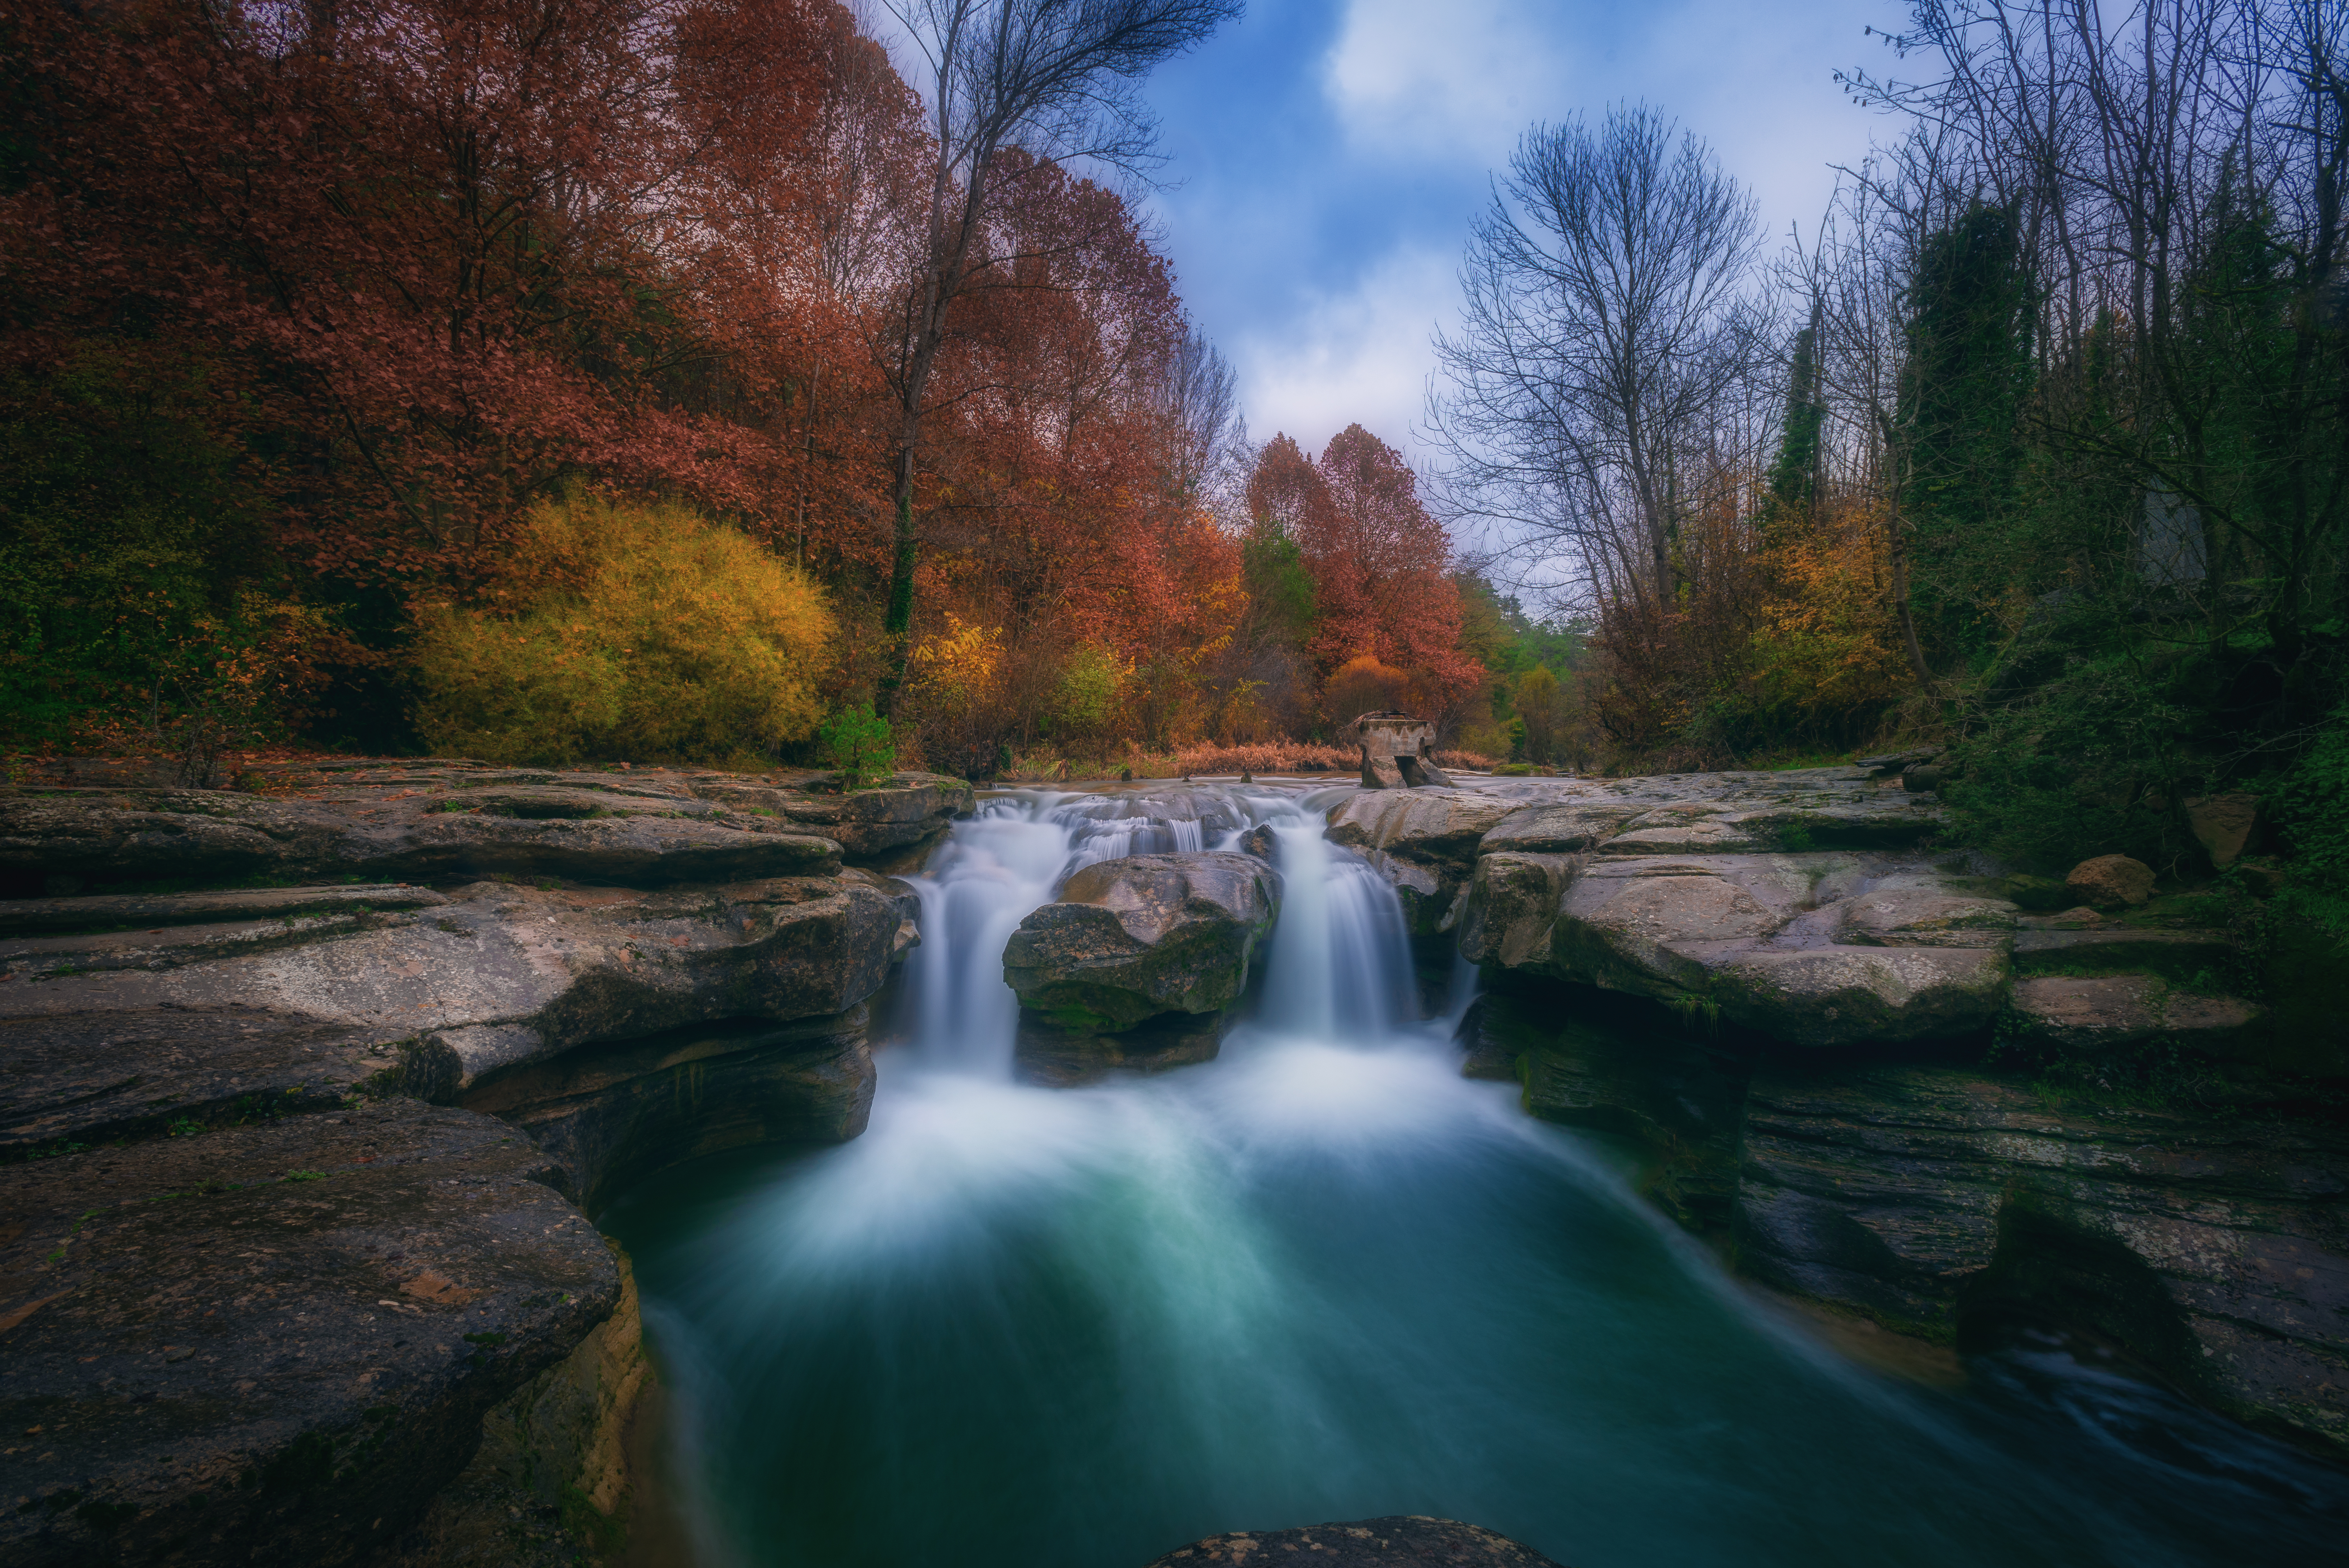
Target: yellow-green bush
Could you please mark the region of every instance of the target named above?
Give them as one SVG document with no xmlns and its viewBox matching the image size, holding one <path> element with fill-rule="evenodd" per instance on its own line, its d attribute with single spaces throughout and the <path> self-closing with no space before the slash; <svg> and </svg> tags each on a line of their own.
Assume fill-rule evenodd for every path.
<svg viewBox="0 0 2349 1568">
<path fill-rule="evenodd" d="M 719 762 L 746 760 L 811 734 L 821 714 L 815 688 L 834 624 L 816 586 L 748 537 L 682 506 L 618 504 L 579 494 L 537 505 L 521 521 L 510 560 L 517 581 L 544 584 L 513 614 L 449 603 L 422 607 L 417 620 L 418 729 L 435 752 L 512 763 L 556 764 L 593 757 Z"/>
</svg>

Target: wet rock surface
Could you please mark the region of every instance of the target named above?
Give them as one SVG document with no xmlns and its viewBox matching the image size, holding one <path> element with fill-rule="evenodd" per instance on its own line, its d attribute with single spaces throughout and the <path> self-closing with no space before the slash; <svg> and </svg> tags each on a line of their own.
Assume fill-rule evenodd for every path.
<svg viewBox="0 0 2349 1568">
<path fill-rule="evenodd" d="M 1278 875 L 1263 860 L 1231 851 L 1135 856 L 1095 862 L 1069 876 L 1056 901 L 1028 914 L 1005 947 L 1005 976 L 1025 1007 L 1058 1028 L 1078 1035 L 1123 1031 L 1164 1014 L 1213 1015 L 1230 1006 L 1247 987 L 1257 946 L 1270 933 L 1278 903 Z"/>
<path fill-rule="evenodd" d="M 553 1184 L 593 1215 L 625 1188 L 671 1166 L 727 1150 L 768 1144 L 843 1142 L 863 1132 L 876 1088 L 864 1005 L 843 1013 L 779 1023 L 741 1020 L 577 1049 L 529 1064 L 475 1087 L 462 1097 L 467 1108 L 503 1118 L 526 1131 L 554 1163 Z"/>
<path fill-rule="evenodd" d="M 1494 1568 L 1560 1568 L 1551 1558 L 1474 1524 L 1423 1516 L 1393 1516 L 1282 1531 L 1231 1533 L 1207 1538 L 1154 1560 L 1146 1568 L 1217 1568 L 1309 1563 L 1335 1568 L 1371 1568 L 1374 1565 L 1441 1564 L 1490 1565 Z"/>
<path fill-rule="evenodd" d="M 1065 1029 L 1032 1014 L 1023 1012 L 1014 1041 L 1014 1072 L 1019 1080 L 1045 1087 L 1068 1088 L 1095 1082 L 1117 1073 L 1153 1073 L 1215 1059 L 1230 1022 L 1227 1014 L 1164 1014 L 1131 1029 L 1112 1033 L 1084 1032 Z"/>
<path fill-rule="evenodd" d="M 1559 981 L 1634 993 L 1808 1046 L 1930 1038 L 1987 1028 L 2005 1001 L 2008 967 L 2003 947 L 2013 906 L 1966 893 L 1916 856 L 1838 852 L 1622 857 L 1496 852 L 1480 858 L 1459 924 L 1461 950 L 1471 961 Z"/>
<path fill-rule="evenodd" d="M 543 1181 L 549 1161 L 515 1129 L 466 1111 L 398 1101 L 272 1124 L 106 1149 L 0 1169 L 8 1233 L 0 1249 L 0 1408 L 9 1434 L 0 1457 L 0 1550 L 16 1564 L 173 1560 L 329 1563 L 359 1561 L 407 1527 L 472 1453 L 485 1412 L 571 1350 L 617 1303 L 619 1279 L 612 1256 L 583 1216 Z"/>
<path fill-rule="evenodd" d="M 427 907 L 219 925 L 179 925 L 151 933 L 0 942 L 0 1150 L 143 1134 L 185 1116 L 210 1121 L 375 1088 L 453 1102 L 486 1077 L 585 1046 L 737 1018 L 782 1020 L 847 1013 L 883 985 L 916 907 L 911 890 L 865 872 L 688 889 L 533 888 L 487 882 L 453 889 Z"/>
<path fill-rule="evenodd" d="M 1474 871 L 1481 841 L 1511 812 L 1510 802 L 1476 792 L 1449 789 L 1364 790 L 1342 802 L 1330 813 L 1329 841 L 1358 851 L 1394 885 L 1402 902 L 1407 926 L 1416 935 L 1429 935 L 1448 928 L 1446 923 Z"/>
</svg>

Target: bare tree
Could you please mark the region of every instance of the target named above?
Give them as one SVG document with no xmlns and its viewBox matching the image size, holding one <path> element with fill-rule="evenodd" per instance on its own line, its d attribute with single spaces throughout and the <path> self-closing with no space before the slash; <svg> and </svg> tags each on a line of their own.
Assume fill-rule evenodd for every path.
<svg viewBox="0 0 2349 1568">
<path fill-rule="evenodd" d="M 1236 435 L 1244 438 L 1245 427 L 1238 419 L 1236 376 L 1229 363 L 1194 324 L 1173 351 L 1155 385 L 1177 435 L 1176 469 L 1168 478 L 1174 491 L 1193 500 L 1204 500 L 1229 461 Z"/>
<path fill-rule="evenodd" d="M 1599 593 L 1660 609 L 1673 597 L 1675 534 L 1708 477 L 1727 471 L 1711 450 L 1722 432 L 1750 422 L 1719 418 L 1732 392 L 1743 391 L 1760 344 L 1748 288 L 1758 237 L 1754 205 L 1703 145 L 1652 108 L 1613 108 L 1593 127 L 1578 119 L 1535 129 L 1522 139 L 1485 211 L 1475 222 L 1462 277 L 1466 310 L 1458 335 L 1439 335 L 1435 346 L 1445 388 L 1430 391 L 1429 430 L 1448 457 L 1447 492 L 1455 512 L 1498 521 L 1518 548 L 1570 556 Z"/>
<path fill-rule="evenodd" d="M 924 234 L 882 357 L 897 408 L 893 566 L 885 627 L 892 646 L 876 705 L 887 714 L 902 686 L 911 644 L 914 583 L 921 541 L 914 509 L 916 465 L 931 381 L 955 300 L 981 278 L 1020 259 L 989 248 L 990 221 L 999 206 L 998 155 L 1017 148 L 1039 167 L 1081 160 L 1138 175 L 1156 166 L 1155 125 L 1139 96 L 1139 83 L 1155 65 L 1196 45 L 1242 9 L 1241 0 L 884 0 L 923 57 L 935 157 Z"/>
</svg>

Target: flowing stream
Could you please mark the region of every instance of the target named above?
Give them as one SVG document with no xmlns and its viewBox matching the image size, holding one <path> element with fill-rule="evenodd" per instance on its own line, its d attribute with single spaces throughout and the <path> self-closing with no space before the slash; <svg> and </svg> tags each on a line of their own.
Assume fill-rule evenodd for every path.
<svg viewBox="0 0 2349 1568">
<path fill-rule="evenodd" d="M 884 1051 L 870 1130 L 821 1153 L 761 1151 L 696 1163 L 632 1192 L 603 1222 L 634 1254 L 657 1357 L 672 1391 L 675 1485 L 701 1562 L 720 1568 L 1132 1568 L 1200 1535 L 1405 1512 L 1465 1518 L 1525 1541 L 1573 1568 L 1642 1565 L 2340 1563 L 2349 1536 L 2349 1488 L 2338 1474 L 2152 1388 L 2043 1357 L 1984 1358 L 1950 1392 L 1854 1367 L 1749 1301 L 1708 1256 L 1628 1193 L 1608 1145 L 1526 1118 L 1510 1087 L 1463 1079 L 1451 1016 L 1421 1018 L 1400 910 L 1380 877 L 1320 836 L 1330 790 L 1198 787 L 1169 791 L 996 797 L 957 830 L 921 880 L 924 942 L 909 961 L 906 1040 Z M 1065 1090 L 1014 1082 L 1015 1005 L 999 965 L 1009 934 L 1079 864 L 1133 853 L 1229 846 L 1260 822 L 1277 837 L 1286 892 L 1258 1006 L 1211 1064 Z"/>
</svg>

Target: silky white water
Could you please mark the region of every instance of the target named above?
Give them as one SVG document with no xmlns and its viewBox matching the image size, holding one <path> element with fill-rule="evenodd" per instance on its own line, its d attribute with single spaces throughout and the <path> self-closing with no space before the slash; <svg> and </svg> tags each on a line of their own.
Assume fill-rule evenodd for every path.
<svg viewBox="0 0 2349 1568">
<path fill-rule="evenodd" d="M 1002 796 L 958 828 L 921 880 L 924 942 L 908 962 L 903 1043 L 885 1050 L 870 1130 L 837 1150 L 715 1160 L 650 1183 L 606 1219 L 635 1253 L 657 1357 L 675 1395 L 677 1490 L 707 1562 L 724 1564 L 1133 1567 L 1200 1534 L 1409 1511 L 1474 1519 L 1572 1564 L 2121 1563 L 2327 1560 L 2349 1508 L 2336 1477 L 2151 1390 L 2025 1357 L 1984 1364 L 1964 1395 L 1930 1394 L 1849 1368 L 1754 1307 L 1700 1251 L 1625 1191 L 1606 1147 L 1526 1119 L 1511 1087 L 1464 1081 L 1453 1039 L 1460 993 L 1423 1013 L 1396 899 L 1372 869 L 1322 840 L 1320 813 L 1341 791 L 1255 788 Z M 1076 865 L 1127 854 L 1230 846 L 1257 823 L 1273 827 L 1284 898 L 1255 1013 L 1208 1065 L 1060 1090 L 1015 1081 L 1016 1007 L 999 964 L 1008 936 Z"/>
</svg>

